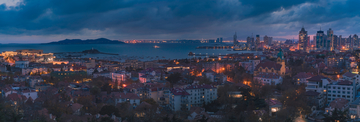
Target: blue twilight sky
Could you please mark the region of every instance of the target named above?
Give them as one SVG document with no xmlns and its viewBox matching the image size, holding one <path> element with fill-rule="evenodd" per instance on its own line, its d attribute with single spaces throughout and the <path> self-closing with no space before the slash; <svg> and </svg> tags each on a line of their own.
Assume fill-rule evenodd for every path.
<svg viewBox="0 0 360 122">
<path fill-rule="evenodd" d="M 247 36 L 259 34 L 263 37 L 265 35 L 272 36 L 277 39 L 287 39 L 298 38 L 298 32 L 303 25 L 310 35 L 314 35 L 320 27 L 324 30 L 332 28 L 335 34 L 346 37 L 352 34 L 360 34 L 360 8 L 359 10 L 360 0 L 0 0 L 0 43 L 35 43 L 61 40 L 67 38 L 75 38 L 86 39 L 103 37 L 116 40 L 139 39 L 203 39 L 222 37 L 230 40 L 236 30 L 239 39 L 245 40 Z"/>
</svg>

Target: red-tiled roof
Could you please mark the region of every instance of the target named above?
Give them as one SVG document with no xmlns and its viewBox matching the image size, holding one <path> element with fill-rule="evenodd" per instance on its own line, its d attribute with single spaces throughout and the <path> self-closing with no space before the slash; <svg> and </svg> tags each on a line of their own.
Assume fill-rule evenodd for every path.
<svg viewBox="0 0 360 122">
<path fill-rule="evenodd" d="M 346 80 L 341 80 L 343 81 L 339 81 L 338 84 L 339 85 L 352 85 L 353 82 Z"/>
<path fill-rule="evenodd" d="M 282 65 L 272 61 L 266 60 L 261 61 L 256 67 L 255 70 L 258 70 L 261 66 L 263 69 L 267 67 L 269 69 L 274 68 L 276 70 L 280 70 L 282 66 Z"/>
<path fill-rule="evenodd" d="M 78 103 L 75 103 L 71 105 L 71 109 L 74 111 L 78 111 L 77 110 L 82 108 L 84 106 Z"/>
<path fill-rule="evenodd" d="M 272 73 L 259 73 L 256 77 L 266 78 L 271 79 L 278 79 L 281 77 L 279 75 Z"/>
<path fill-rule="evenodd" d="M 300 72 L 301 73 L 299 73 L 293 77 L 296 78 L 302 78 L 300 79 L 305 78 L 309 78 L 313 76 L 311 73 Z"/>
<path fill-rule="evenodd" d="M 329 106 L 332 108 L 334 108 L 341 109 L 347 105 L 348 102 L 349 104 L 349 101 L 343 98 L 337 98 L 331 102 Z"/>
<path fill-rule="evenodd" d="M 342 75 L 348 77 L 353 77 L 357 75 L 349 72 L 347 72 L 344 74 Z"/>
<path fill-rule="evenodd" d="M 282 105 L 280 101 L 276 100 L 266 100 L 266 101 L 270 106 L 277 105 Z"/>
<path fill-rule="evenodd" d="M 170 93 L 171 92 L 175 95 L 191 95 L 188 93 L 183 89 L 177 88 L 172 88 L 174 89 L 170 89 Z"/>
<path fill-rule="evenodd" d="M 319 75 L 312 77 L 306 80 L 318 82 L 322 82 L 322 79 L 328 79 L 326 77 Z"/>
<path fill-rule="evenodd" d="M 215 88 L 213 86 L 205 84 L 206 85 L 193 85 L 185 87 L 184 89 L 206 89 Z"/>
</svg>

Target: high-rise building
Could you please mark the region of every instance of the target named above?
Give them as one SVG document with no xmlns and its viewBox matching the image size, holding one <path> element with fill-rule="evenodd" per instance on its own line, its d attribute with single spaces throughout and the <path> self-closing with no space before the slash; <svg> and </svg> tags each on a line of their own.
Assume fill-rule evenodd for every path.
<svg viewBox="0 0 360 122">
<path fill-rule="evenodd" d="M 346 46 L 344 46 L 350 50 L 354 49 L 353 48 L 353 42 L 351 34 L 347 39 L 346 42 Z"/>
<path fill-rule="evenodd" d="M 326 37 L 323 31 L 319 30 L 320 31 L 317 31 L 315 40 L 316 42 L 316 49 L 320 50 L 318 49 L 324 49 L 325 47 Z"/>
<path fill-rule="evenodd" d="M 223 43 L 223 39 L 224 38 L 220 37 L 219 43 Z"/>
<path fill-rule="evenodd" d="M 260 35 L 256 35 L 255 49 L 257 49 L 260 43 Z"/>
<path fill-rule="evenodd" d="M 268 37 L 266 34 L 264 37 L 264 41 L 265 45 L 271 45 L 272 41 L 272 37 Z"/>
<path fill-rule="evenodd" d="M 236 32 L 235 33 L 233 37 L 233 40 L 234 46 L 238 44 Z"/>
<path fill-rule="evenodd" d="M 298 46 L 299 44 L 299 50 L 305 51 L 306 53 L 307 49 L 307 46 L 308 42 L 307 44 L 308 39 L 307 30 L 306 32 L 303 26 L 302 28 L 299 32 L 299 41 Z"/>
<path fill-rule="evenodd" d="M 215 43 L 219 43 L 220 41 L 220 39 L 218 37 L 215 42 Z"/>
<path fill-rule="evenodd" d="M 247 37 L 247 41 L 246 45 L 247 49 L 251 50 L 249 49 L 251 49 L 253 45 L 251 44 L 254 42 L 254 38 L 252 37 Z"/>
<path fill-rule="evenodd" d="M 334 35 L 333 43 L 333 47 L 334 51 L 336 49 L 338 49 L 339 43 L 338 45 L 339 41 L 338 43 L 339 40 L 337 35 Z"/>
<path fill-rule="evenodd" d="M 353 36 L 352 42 L 353 40 L 353 44 L 354 46 L 352 47 L 356 48 L 359 48 L 359 39 L 357 35 L 355 33 Z"/>
<path fill-rule="evenodd" d="M 327 32 L 326 49 L 327 50 L 328 50 L 332 51 L 333 49 L 333 44 L 334 40 L 333 29 L 332 31 L 330 27 L 329 30 Z"/>
</svg>

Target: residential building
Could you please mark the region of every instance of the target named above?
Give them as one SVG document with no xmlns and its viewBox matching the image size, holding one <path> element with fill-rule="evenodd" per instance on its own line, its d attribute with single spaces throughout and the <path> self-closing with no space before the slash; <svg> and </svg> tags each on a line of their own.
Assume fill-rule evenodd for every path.
<svg viewBox="0 0 360 122">
<path fill-rule="evenodd" d="M 274 73 L 260 73 L 258 74 L 253 78 L 262 82 L 262 84 L 276 85 L 282 83 L 283 79 L 284 78 L 280 77 L 282 76 Z"/>
<path fill-rule="evenodd" d="M 190 85 L 184 88 L 187 93 L 189 93 L 188 100 L 188 102 L 191 107 L 196 106 L 203 106 L 205 103 L 205 105 L 217 99 L 217 88 L 210 85 Z"/>
<path fill-rule="evenodd" d="M 325 108 L 325 114 L 327 114 L 332 115 L 332 111 L 334 111 L 336 107 L 337 110 L 344 111 L 348 109 L 349 105 L 348 106 L 349 102 L 349 101 L 343 98 L 338 98 L 334 100 L 329 104 L 329 106 Z"/>
<path fill-rule="evenodd" d="M 329 103 L 334 100 L 338 98 L 342 98 L 347 100 L 351 102 L 353 102 L 356 96 L 356 86 L 357 85 L 353 84 L 353 81 L 345 80 L 338 80 L 337 82 L 333 82 L 327 86 L 327 99 L 328 103 Z"/>
<path fill-rule="evenodd" d="M 305 89 L 307 90 L 305 91 L 311 91 L 320 92 L 318 93 L 326 92 L 326 88 L 327 90 L 326 86 L 330 83 L 331 83 L 331 80 L 329 78 L 319 75 L 315 76 L 314 76 L 308 79 L 307 80 L 306 86 L 307 85 Z"/>
<path fill-rule="evenodd" d="M 308 37 L 307 32 L 307 30 L 306 32 L 303 26 L 302 28 L 299 32 L 299 41 L 298 45 L 299 43 L 299 48 L 298 49 L 302 51 L 307 52 Z"/>
<path fill-rule="evenodd" d="M 118 83 L 123 82 L 127 79 L 130 78 L 131 78 L 131 73 L 124 71 L 116 71 L 111 73 L 111 77 L 113 82 L 120 82 Z"/>
<path fill-rule="evenodd" d="M 357 99 L 349 104 L 349 115 L 352 120 L 359 121 L 360 119 L 360 98 L 357 98 Z"/>
<path fill-rule="evenodd" d="M 170 89 L 169 102 L 169 106 L 172 111 L 186 110 L 190 110 L 189 100 L 188 99 L 190 94 L 183 89 L 179 88 L 172 88 L 174 89 Z"/>
</svg>

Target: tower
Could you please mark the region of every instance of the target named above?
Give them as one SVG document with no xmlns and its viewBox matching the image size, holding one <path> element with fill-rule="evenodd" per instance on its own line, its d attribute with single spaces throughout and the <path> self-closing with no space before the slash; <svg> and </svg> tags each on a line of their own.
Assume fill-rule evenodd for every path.
<svg viewBox="0 0 360 122">
<path fill-rule="evenodd" d="M 325 42 L 326 38 L 324 32 L 320 29 L 321 30 L 317 31 L 315 40 L 316 42 L 316 49 L 320 50 L 318 49 L 324 49 L 325 47 Z"/>
<path fill-rule="evenodd" d="M 303 26 L 302 28 L 299 32 L 299 45 L 298 43 L 299 47 L 299 50 L 305 51 L 306 53 L 307 49 L 307 43 L 308 39 L 307 36 L 308 38 L 307 31 L 306 32 Z"/>
<path fill-rule="evenodd" d="M 260 41 L 260 35 L 256 35 L 255 46 L 255 48 L 256 52 L 259 47 Z"/>
<path fill-rule="evenodd" d="M 286 67 L 285 62 L 284 55 L 281 48 L 280 49 L 278 55 L 277 53 L 277 58 L 276 63 L 281 65 L 280 74 L 280 75 L 284 76 L 285 75 Z"/>
<path fill-rule="evenodd" d="M 233 37 L 233 41 L 235 47 L 237 44 L 237 38 L 236 31 Z"/>
<path fill-rule="evenodd" d="M 334 40 L 333 29 L 332 31 L 330 27 L 329 30 L 327 32 L 327 38 L 326 42 L 327 40 L 326 45 L 326 50 L 328 50 L 332 51 L 333 50 L 333 46 Z"/>
</svg>

